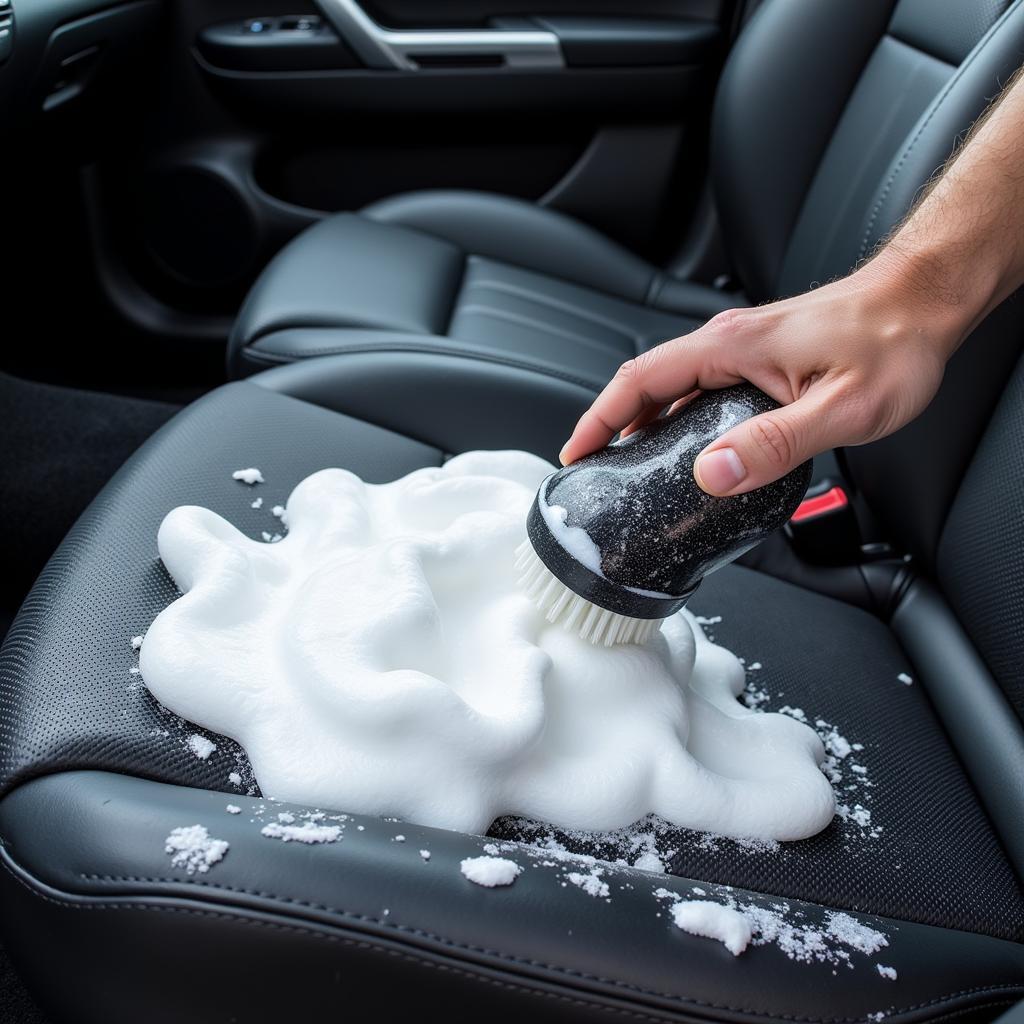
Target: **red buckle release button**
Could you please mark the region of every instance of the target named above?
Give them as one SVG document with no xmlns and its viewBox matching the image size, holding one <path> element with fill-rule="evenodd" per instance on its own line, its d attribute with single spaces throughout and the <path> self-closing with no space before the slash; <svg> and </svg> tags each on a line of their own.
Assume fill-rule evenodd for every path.
<svg viewBox="0 0 1024 1024">
<path fill-rule="evenodd" d="M 849 503 L 845 491 L 840 486 L 835 486 L 825 493 L 803 500 L 791 517 L 791 522 L 798 523 L 830 513 L 846 507 Z"/>
</svg>

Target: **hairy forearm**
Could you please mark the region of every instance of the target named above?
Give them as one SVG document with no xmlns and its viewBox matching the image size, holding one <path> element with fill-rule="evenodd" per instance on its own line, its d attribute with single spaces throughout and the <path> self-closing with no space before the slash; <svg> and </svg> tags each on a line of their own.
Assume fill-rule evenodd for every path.
<svg viewBox="0 0 1024 1024">
<path fill-rule="evenodd" d="M 982 319 L 1024 282 L 1024 80 L 1019 72 L 984 117 L 980 119 L 959 151 L 878 253 L 859 273 L 879 287 L 893 289 L 893 302 L 916 312 L 924 326 L 947 358 Z"/>
</svg>

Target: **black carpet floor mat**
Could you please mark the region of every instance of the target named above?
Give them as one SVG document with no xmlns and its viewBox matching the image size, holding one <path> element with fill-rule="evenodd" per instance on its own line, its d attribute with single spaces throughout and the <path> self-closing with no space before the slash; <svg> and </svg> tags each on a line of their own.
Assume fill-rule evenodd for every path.
<svg viewBox="0 0 1024 1024">
<path fill-rule="evenodd" d="M 7 1024 L 50 1024 L 49 1019 L 44 1015 L 23 985 L 5 950 L 0 946 L 0 1020 Z"/>
<path fill-rule="evenodd" d="M 35 383 L 0 374 L 0 536 L 4 553 L 4 573 L 0 585 L 0 610 L 12 614 L 48 559 L 82 511 L 129 455 L 179 409 L 176 405 Z"/>
</svg>

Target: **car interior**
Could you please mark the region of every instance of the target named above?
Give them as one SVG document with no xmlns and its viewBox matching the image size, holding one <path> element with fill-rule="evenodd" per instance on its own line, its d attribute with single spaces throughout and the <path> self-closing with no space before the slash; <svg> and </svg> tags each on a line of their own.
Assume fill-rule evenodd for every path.
<svg viewBox="0 0 1024 1024">
<path fill-rule="evenodd" d="M 401 845 L 386 818 L 331 846 L 267 843 L 239 815 L 218 826 L 233 853 L 207 875 L 170 871 L 162 838 L 226 800 L 263 800 L 242 747 L 225 735 L 200 759 L 181 740 L 189 730 L 134 681 L 131 643 L 178 594 L 155 549 L 160 519 L 177 504 L 205 505 L 258 540 L 268 517 L 239 517 L 231 470 L 257 465 L 283 499 L 310 472 L 340 466 L 378 484 L 473 449 L 523 449 L 553 462 L 576 421 L 623 362 L 730 310 L 794 295 L 845 274 L 871 256 L 1024 58 L 1023 0 L 0 0 L 4 341 L 0 376 L 3 572 L 0 669 L 0 1020 L 14 1024 L 443 1020 L 811 1022 L 1024 1020 L 1024 384 L 1020 301 L 1013 296 L 980 324 L 950 363 L 939 394 L 922 416 L 889 438 L 817 457 L 809 496 L 843 493 L 707 579 L 690 602 L 727 647 L 763 664 L 757 683 L 858 738 L 871 762 L 870 832 L 837 818 L 823 833 L 769 852 L 677 830 L 661 887 L 719 886 L 819 922 L 836 909 L 886 932 L 895 982 L 872 970 L 799 961 L 767 946 L 734 959 L 718 945 L 668 928 L 634 870 L 606 903 L 527 873 L 501 894 L 465 885 L 456 865 L 480 849 L 480 837 L 408 824 Z M 518 841 L 516 822 L 496 821 L 491 839 Z M 454 870 L 423 875 L 416 849 Z"/>
</svg>

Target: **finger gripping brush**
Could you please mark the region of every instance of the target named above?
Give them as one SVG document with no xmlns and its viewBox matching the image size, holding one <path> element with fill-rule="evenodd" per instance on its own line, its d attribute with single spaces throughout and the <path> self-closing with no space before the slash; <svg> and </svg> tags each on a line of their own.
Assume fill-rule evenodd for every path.
<svg viewBox="0 0 1024 1024">
<path fill-rule="evenodd" d="M 558 622 L 596 644 L 644 643 L 665 618 L 682 608 L 705 575 L 734 560 L 788 520 L 802 499 L 811 477 L 810 460 L 777 481 L 741 496 L 714 497 L 700 489 L 693 477 L 693 462 L 705 447 L 741 421 L 777 408 L 779 404 L 751 384 L 702 393 L 671 416 L 664 417 L 551 475 L 542 483 L 527 519 L 527 538 L 516 552 L 522 587 L 552 624 Z"/>
</svg>

